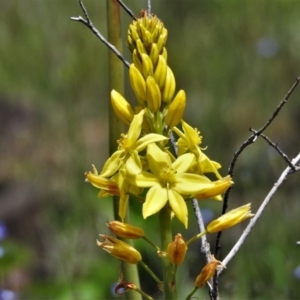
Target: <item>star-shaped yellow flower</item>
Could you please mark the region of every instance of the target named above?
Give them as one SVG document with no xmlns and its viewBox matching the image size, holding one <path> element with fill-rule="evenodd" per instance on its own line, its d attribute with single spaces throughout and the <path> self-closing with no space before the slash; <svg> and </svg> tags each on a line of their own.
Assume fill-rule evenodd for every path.
<svg viewBox="0 0 300 300">
<path fill-rule="evenodd" d="M 218 179 L 222 178 L 217 170 L 222 166 L 216 162 L 211 160 L 202 152 L 203 148 L 199 147 L 202 141 L 202 136 L 200 136 L 200 132 L 195 128 L 195 129 L 182 120 L 182 126 L 183 132 L 177 128 L 173 126 L 173 130 L 179 137 L 177 144 L 178 146 L 178 154 L 179 156 L 188 151 L 188 150 L 195 155 L 196 160 L 195 163 L 199 174 L 209 173 L 211 172 L 216 175 Z"/>
<path fill-rule="evenodd" d="M 146 196 L 145 202 L 143 205 L 143 217 L 145 218 L 158 212 L 168 203 L 178 219 L 187 227 L 188 219 L 188 213 L 186 204 L 183 195 L 193 195 L 201 193 L 201 191 L 205 190 L 214 186 L 214 182 L 208 182 L 205 176 L 187 173 L 186 172 L 192 164 L 194 160 L 194 155 L 191 153 L 183 154 L 173 162 L 168 154 L 160 149 L 155 143 L 147 145 L 147 156 L 150 172 L 144 171 L 132 177 L 129 176 L 128 180 L 133 184 L 139 187 L 150 188 Z"/>
<path fill-rule="evenodd" d="M 129 174 L 134 175 L 138 173 L 142 170 L 142 165 L 138 153 L 146 148 L 148 144 L 161 141 L 168 139 L 168 138 L 162 135 L 151 133 L 153 134 L 147 134 L 139 139 L 141 133 L 143 118 L 145 111 L 143 110 L 136 115 L 134 117 L 130 126 L 127 134 L 122 134 L 121 137 L 118 141 L 118 150 L 112 154 L 112 155 L 106 162 L 104 166 L 100 175 L 104 177 L 112 177 L 124 164 L 126 169 Z"/>
</svg>

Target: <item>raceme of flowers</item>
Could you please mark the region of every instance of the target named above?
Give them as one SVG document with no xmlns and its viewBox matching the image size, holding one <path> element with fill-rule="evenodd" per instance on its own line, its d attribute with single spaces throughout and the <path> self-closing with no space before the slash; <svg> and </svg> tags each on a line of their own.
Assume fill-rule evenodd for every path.
<svg viewBox="0 0 300 300">
<path fill-rule="evenodd" d="M 111 90 L 111 103 L 116 116 L 128 127 L 128 131 L 122 134 L 117 142 L 118 148 L 108 159 L 99 173 L 93 165 L 93 172 L 86 172 L 86 181 L 100 190 L 98 197 L 119 196 L 119 217 L 124 221 L 130 196 L 134 196 L 141 204 L 141 210 L 143 219 L 159 213 L 166 205 L 184 226 L 188 228 L 188 215 L 187 202 L 193 198 L 222 200 L 221 194 L 225 192 L 233 183 L 230 176 L 223 177 L 219 174 L 220 164 L 212 160 L 204 153 L 205 148 L 201 147 L 202 139 L 200 132 L 183 120 L 186 103 L 186 94 L 184 90 L 176 91 L 176 83 L 174 75 L 167 62 L 168 58 L 166 47 L 168 32 L 163 23 L 155 16 L 143 12 L 140 17 L 129 25 L 127 41 L 132 55 L 132 63 L 129 69 L 129 79 L 137 101 L 136 107 L 132 107 L 126 99 L 117 91 Z M 121 259 L 133 263 L 141 261 L 141 256 L 130 247 L 112 237 L 101 235 L 103 242 L 97 242 L 100 247 Z M 182 262 L 187 248 L 181 236 L 177 235 L 176 244 L 170 246 L 169 255 L 172 263 Z M 176 153 L 170 141 L 171 134 L 178 138 Z M 251 216 L 249 206 L 247 217 L 241 217 L 236 223 Z M 221 225 L 218 223 L 211 226 L 213 232 Z M 128 224 L 124 227 L 116 226 L 126 232 Z M 124 258 L 128 252 L 128 259 Z M 132 227 L 129 234 L 132 235 Z M 115 228 L 116 225 L 108 228 Z"/>
<path fill-rule="evenodd" d="M 121 135 L 118 141 L 118 149 L 106 162 L 99 175 L 95 167 L 93 171 L 86 173 L 86 180 L 101 190 L 98 196 L 116 195 L 120 196 L 119 217 L 124 220 L 128 203 L 129 195 L 141 196 L 146 188 L 146 195 L 142 209 L 143 218 L 146 218 L 158 212 L 166 205 L 170 207 L 177 218 L 187 227 L 188 223 L 188 214 L 186 202 L 193 197 L 200 199 L 210 198 L 222 201 L 221 194 L 231 186 L 232 182 L 229 176 L 222 178 L 218 171 L 220 164 L 211 160 L 203 153 L 204 149 L 200 147 L 202 139 L 198 130 L 193 128 L 182 119 L 186 104 L 186 94 L 182 89 L 175 94 L 176 84 L 174 75 L 167 63 L 167 51 L 165 47 L 167 38 L 167 30 L 157 17 L 144 14 L 144 16 L 135 21 L 129 26 L 128 35 L 128 45 L 131 52 L 133 61 L 129 69 L 129 78 L 138 103 L 137 107 L 133 108 L 120 93 L 114 90 L 111 93 L 111 103 L 117 117 L 129 127 L 128 132 Z M 171 150 L 169 136 L 172 132 L 178 136 L 178 158 Z M 214 173 L 218 180 L 212 182 L 205 173 Z M 177 127 L 181 125 L 182 131 Z"/>
</svg>

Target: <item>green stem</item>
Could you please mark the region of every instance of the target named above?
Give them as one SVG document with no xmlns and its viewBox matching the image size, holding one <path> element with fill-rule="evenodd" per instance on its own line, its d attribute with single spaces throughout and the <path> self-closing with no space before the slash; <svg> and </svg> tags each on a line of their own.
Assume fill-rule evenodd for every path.
<svg viewBox="0 0 300 300">
<path fill-rule="evenodd" d="M 204 231 L 196 235 L 187 241 L 186 244 L 187 246 L 194 241 L 198 239 L 207 233 L 207 231 Z"/>
<path fill-rule="evenodd" d="M 161 281 L 148 266 L 142 261 L 139 262 L 142 266 L 151 276 L 160 286 L 162 282 Z"/>
<path fill-rule="evenodd" d="M 191 298 L 193 295 L 198 289 L 198 287 L 195 287 L 192 291 L 186 298 L 185 300 L 187 300 L 191 299 Z"/>
<path fill-rule="evenodd" d="M 142 239 L 143 239 L 147 242 L 153 247 L 154 247 L 157 252 L 161 252 L 160 248 L 157 246 L 150 240 L 145 236 L 143 236 Z"/>
<path fill-rule="evenodd" d="M 122 51 L 121 21 L 120 11 L 120 7 L 117 1 L 107 0 L 107 17 L 108 39 L 121 53 Z M 109 92 L 113 89 L 117 90 L 119 93 L 124 94 L 124 67 L 122 63 L 112 51 L 109 51 Z M 116 150 L 117 146 L 116 141 L 119 139 L 120 135 L 123 131 L 123 126 L 114 113 L 110 103 L 110 95 L 108 96 L 109 102 L 109 132 L 110 140 L 109 144 L 110 148 L 110 155 Z M 135 264 L 122 263 L 122 270 L 125 280 L 134 283 L 139 289 L 140 285 L 137 267 Z M 142 300 L 141 294 L 140 294 L 133 291 L 126 293 L 125 297 L 129 300 Z M 114 209 L 115 219 L 118 219 L 118 199 L 114 196 Z M 132 242 L 130 239 L 127 243 L 133 246 Z"/>
<path fill-rule="evenodd" d="M 140 289 L 136 288 L 137 289 L 133 290 L 139 293 L 147 300 L 155 300 L 153 298 L 144 292 Z"/>
<path fill-rule="evenodd" d="M 173 273 L 173 266 L 167 257 L 162 259 L 163 263 L 163 269 L 164 291 L 164 298 L 168 300 L 177 300 L 176 288 L 175 277 Z M 161 247 L 162 251 L 167 251 L 168 244 L 172 242 L 172 238 L 171 215 L 171 211 L 169 207 L 165 206 L 159 213 L 160 228 L 161 240 Z"/>
</svg>

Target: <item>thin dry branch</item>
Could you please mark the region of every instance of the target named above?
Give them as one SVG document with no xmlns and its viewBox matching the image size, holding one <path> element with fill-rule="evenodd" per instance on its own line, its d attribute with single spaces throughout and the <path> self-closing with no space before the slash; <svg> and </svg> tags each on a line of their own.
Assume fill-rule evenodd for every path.
<svg viewBox="0 0 300 300">
<path fill-rule="evenodd" d="M 279 104 L 268 121 L 258 130 L 256 131 L 250 128 L 249 130 L 253 132 L 253 133 L 240 147 L 234 154 L 233 158 L 228 169 L 228 174 L 233 177 L 234 169 L 237 160 L 240 155 L 248 146 L 256 141 L 257 137 L 261 135 L 274 120 L 279 113 L 283 107 L 288 101 L 290 97 L 298 85 L 300 81 L 300 77 L 297 77 L 294 83 L 283 99 Z M 215 275 L 213 281 L 213 292 L 209 291 L 210 299 L 218 299 L 218 275 Z M 231 188 L 229 188 L 226 192 L 224 196 L 222 211 L 221 215 L 225 214 L 228 206 L 228 201 Z M 220 248 L 220 242 L 222 231 L 217 234 L 215 245 L 215 252 L 214 254 L 216 258 L 218 257 Z M 300 168 L 299 166 L 295 166 L 296 163 L 292 166 L 289 165 L 287 174 L 289 174 L 299 170 Z M 249 223 L 249 227 L 251 223 L 251 226 L 249 233 L 256 221 L 255 221 L 253 225 L 252 224 L 253 220 Z M 237 251 L 235 247 L 232 251 L 235 251 L 234 256 Z M 248 233 L 244 236 L 247 237 Z M 225 264 L 229 261 L 225 261 Z M 262 210 L 265 208 L 263 206 Z M 254 219 L 256 220 L 256 215 Z"/>
<path fill-rule="evenodd" d="M 128 13 L 131 18 L 132 16 L 132 19 L 137 20 L 136 16 L 135 16 L 131 10 L 120 0 L 116 0 L 119 4 L 125 11 L 126 12 Z"/>
<path fill-rule="evenodd" d="M 151 0 L 147 0 L 147 12 L 150 16 L 151 12 Z"/>
<path fill-rule="evenodd" d="M 288 156 L 280 149 L 277 143 L 272 142 L 270 138 L 267 136 L 263 134 L 260 134 L 261 137 L 268 142 L 269 145 L 273 147 L 286 162 L 289 166 L 291 169 L 291 171 L 295 171 L 295 167 L 292 163 Z M 251 130 L 251 131 L 256 132 L 255 130 Z"/>
<path fill-rule="evenodd" d="M 249 130 L 254 132 L 240 147 L 234 154 L 233 158 L 228 169 L 228 174 L 232 176 L 233 177 L 234 170 L 236 162 L 241 153 L 245 150 L 245 148 L 256 141 L 257 137 L 261 135 L 274 120 L 283 107 L 288 101 L 288 100 L 298 85 L 300 81 L 300 77 L 298 77 L 292 86 L 283 99 L 279 104 L 273 113 L 271 117 L 259 130 L 255 131 L 254 130 L 250 128 Z M 224 198 L 222 210 L 221 215 L 225 214 L 226 211 L 228 206 L 228 200 L 231 189 L 230 187 L 226 192 L 224 196 Z M 222 232 L 218 232 L 215 245 L 215 257 L 218 257 L 218 255 L 220 247 L 220 240 Z"/>
<path fill-rule="evenodd" d="M 116 48 L 115 46 L 108 42 L 100 32 L 94 27 L 92 22 L 88 14 L 86 9 L 83 4 L 82 0 L 79 0 L 79 4 L 84 14 L 86 19 L 82 18 L 81 16 L 77 17 L 71 17 L 70 19 L 74 21 L 77 21 L 82 23 L 90 29 L 110 50 L 114 52 L 117 56 L 125 65 L 125 66 L 129 68 L 130 64 Z"/>
<path fill-rule="evenodd" d="M 222 262 L 222 265 L 226 266 L 229 262 L 234 256 L 242 245 L 259 218 L 262 214 L 265 208 L 272 198 L 277 191 L 278 189 L 285 180 L 290 173 L 290 172 L 292 168 L 289 165 L 283 172 L 276 183 L 274 185 L 260 206 L 254 217 L 251 219 L 248 225 L 239 239 L 232 249 L 225 258 Z M 300 160 L 300 152 L 291 162 L 293 166 L 294 167 Z M 221 269 L 218 273 L 218 276 L 222 271 Z"/>
</svg>

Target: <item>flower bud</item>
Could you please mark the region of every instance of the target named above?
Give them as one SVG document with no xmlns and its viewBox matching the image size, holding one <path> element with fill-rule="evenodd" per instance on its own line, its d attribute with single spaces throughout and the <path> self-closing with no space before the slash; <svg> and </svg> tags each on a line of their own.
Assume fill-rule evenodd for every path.
<svg viewBox="0 0 300 300">
<path fill-rule="evenodd" d="M 233 226 L 255 215 L 251 213 L 251 203 L 249 203 L 243 206 L 242 206 L 230 211 L 209 223 L 207 227 L 207 232 L 212 233 L 218 232 L 224 230 Z"/>
<path fill-rule="evenodd" d="M 129 126 L 131 123 L 133 119 L 134 115 L 134 113 L 130 105 L 125 99 L 122 95 L 114 90 L 112 90 L 111 93 L 111 101 L 113 109 L 118 118 L 124 123 Z"/>
<path fill-rule="evenodd" d="M 177 265 L 181 264 L 184 260 L 187 249 L 187 246 L 181 234 L 177 234 L 174 239 L 174 241 L 169 244 L 168 247 L 167 251 L 170 259 L 170 262 Z"/>
<path fill-rule="evenodd" d="M 159 88 L 156 82 L 152 76 L 148 76 L 146 80 L 146 97 L 148 106 L 151 111 L 155 113 L 156 112 L 158 111 L 161 105 L 161 93 Z"/>
<path fill-rule="evenodd" d="M 146 99 L 146 84 L 144 79 L 142 75 L 135 65 L 133 64 L 131 64 L 129 70 L 129 76 L 132 89 L 133 89 L 140 106 L 145 107 L 144 103 Z"/>
<path fill-rule="evenodd" d="M 162 101 L 168 103 L 169 101 L 170 103 L 173 98 L 176 87 L 176 83 L 174 75 L 172 71 L 168 66 L 166 76 L 165 85 L 162 92 Z"/>
<path fill-rule="evenodd" d="M 153 66 L 152 62 L 150 58 L 147 54 L 141 54 L 142 66 L 142 72 L 143 76 L 145 79 L 149 76 L 153 76 Z"/>
<path fill-rule="evenodd" d="M 110 231 L 120 237 L 130 239 L 135 239 L 140 238 L 144 236 L 144 232 L 141 228 L 133 226 L 129 224 L 120 222 L 118 221 L 112 221 L 107 224 L 107 225 Z"/>
<path fill-rule="evenodd" d="M 157 66 L 156 66 L 154 74 L 154 78 L 160 89 L 163 89 L 166 83 L 167 70 L 168 68 L 165 58 L 161 55 L 159 55 L 158 60 Z"/>
<path fill-rule="evenodd" d="M 212 256 L 213 261 L 207 263 L 201 271 L 201 272 L 197 277 L 194 284 L 197 288 L 200 288 L 204 286 L 209 279 L 213 277 L 217 269 L 221 267 L 221 268 L 225 268 L 226 267 L 222 265 L 220 261 L 217 260 Z"/>
<path fill-rule="evenodd" d="M 100 234 L 101 238 L 102 237 L 103 241 L 102 243 L 97 240 L 97 245 L 106 251 L 111 255 L 115 257 L 128 263 L 135 264 L 142 260 L 141 254 L 134 248 L 130 246 L 130 245 L 115 238 L 110 236 Z"/>
<path fill-rule="evenodd" d="M 86 172 L 85 175 L 86 179 L 87 180 L 85 181 L 90 183 L 97 188 L 102 189 L 100 190 L 105 191 L 105 193 L 104 198 L 106 194 L 110 195 L 119 196 L 120 194 L 117 183 L 100 175 L 97 175 L 90 172 Z"/>
<path fill-rule="evenodd" d="M 226 191 L 233 183 L 232 178 L 229 176 L 227 176 L 221 179 L 213 182 L 212 181 L 213 186 L 202 190 L 201 193 L 194 195 L 194 198 L 199 199 L 215 198 L 217 200 L 222 200 L 222 198 L 220 195 Z"/>
<path fill-rule="evenodd" d="M 181 120 L 182 119 L 186 104 L 186 95 L 184 91 L 185 90 L 180 90 L 177 94 L 173 101 L 169 107 L 166 115 L 165 120 L 166 125 L 170 127 L 171 128 L 174 126 L 178 125 Z"/>
</svg>

